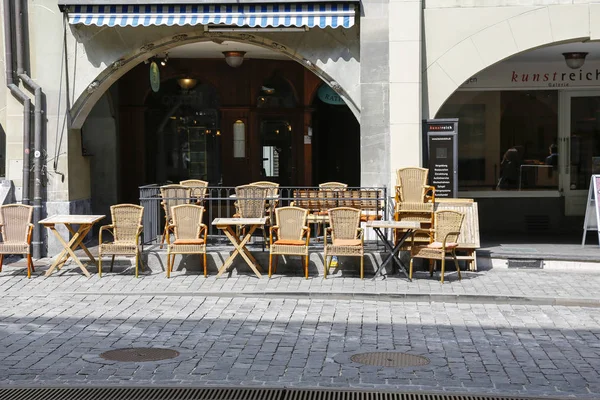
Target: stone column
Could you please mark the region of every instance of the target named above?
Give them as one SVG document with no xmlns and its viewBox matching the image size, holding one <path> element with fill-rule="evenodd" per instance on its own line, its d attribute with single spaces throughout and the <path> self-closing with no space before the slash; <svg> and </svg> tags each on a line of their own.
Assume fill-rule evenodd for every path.
<svg viewBox="0 0 600 400">
<path fill-rule="evenodd" d="M 389 53 L 390 85 L 389 89 L 390 125 L 390 137 L 389 154 L 390 164 L 388 182 L 392 188 L 395 184 L 395 170 L 401 167 L 414 166 L 420 167 L 422 162 L 421 152 L 422 90 L 422 29 L 423 7 L 422 0 L 390 0 L 389 9 Z"/>
<path fill-rule="evenodd" d="M 389 105 L 389 46 L 388 42 L 389 30 L 388 26 L 389 0 L 365 0 L 361 6 L 360 31 L 360 71 L 361 93 L 361 139 L 361 186 L 382 186 L 387 184 L 390 161 L 389 156 L 390 135 L 389 124 L 390 120 Z"/>
</svg>

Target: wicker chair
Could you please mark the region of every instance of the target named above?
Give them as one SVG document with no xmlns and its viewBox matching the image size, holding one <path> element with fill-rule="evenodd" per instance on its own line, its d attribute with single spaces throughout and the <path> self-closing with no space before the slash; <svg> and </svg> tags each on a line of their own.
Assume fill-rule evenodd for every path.
<svg viewBox="0 0 600 400">
<path fill-rule="evenodd" d="M 176 254 L 203 254 L 203 262 L 204 276 L 207 276 L 206 252 L 207 234 L 207 227 L 202 221 L 204 207 L 196 205 L 185 204 L 172 207 L 171 211 L 173 219 L 173 224 L 169 227 L 174 231 L 175 241 L 171 244 L 169 235 L 167 238 L 167 278 L 169 278 L 172 270 Z"/>
<path fill-rule="evenodd" d="M 264 187 L 255 186 L 249 185 L 235 187 L 237 201 L 235 203 L 237 213 L 233 217 L 244 218 L 264 218 L 266 213 L 266 197 L 269 190 Z M 266 232 L 263 226 L 263 243 L 266 243 Z M 245 232 L 245 228 L 241 226 L 242 234 Z M 266 222 L 269 224 L 270 220 Z"/>
<path fill-rule="evenodd" d="M 360 278 L 364 279 L 364 237 L 363 230 L 360 225 L 361 210 L 347 207 L 337 207 L 329 210 L 329 220 L 330 226 L 326 231 L 324 243 L 324 277 L 326 279 L 330 263 L 327 256 L 356 256 L 360 257 Z M 331 244 L 327 240 L 327 233 L 331 233 Z"/>
<path fill-rule="evenodd" d="M 317 217 L 312 221 L 316 221 L 317 227 L 317 231 L 316 233 L 317 241 L 320 234 L 321 225 L 325 225 L 327 221 L 328 210 L 342 205 L 338 204 L 338 192 L 342 191 L 346 191 L 348 185 L 340 182 L 327 182 L 319 184 L 319 191 L 317 203 L 318 210 L 312 214 Z"/>
<path fill-rule="evenodd" d="M 458 273 L 459 281 L 461 278 L 461 274 L 455 252 L 458 245 L 458 238 L 460 234 L 461 226 L 464 218 L 464 214 L 459 212 L 445 210 L 447 211 L 436 211 L 434 214 L 434 223 L 435 229 L 431 229 L 433 236 L 433 242 L 424 246 L 417 245 L 413 242 L 411 246 L 411 256 L 409 276 L 412 280 L 413 268 L 413 258 L 424 258 L 432 260 L 441 260 L 441 283 L 444 283 L 445 263 L 446 253 L 451 255 L 454 261 Z M 434 262 L 430 262 L 430 276 L 433 276 Z"/>
<path fill-rule="evenodd" d="M 433 218 L 435 195 L 435 187 L 427 185 L 428 169 L 423 168 L 412 167 L 398 169 L 396 173 L 395 202 L 395 211 L 394 216 L 396 221 L 413 221 L 420 222 L 423 227 L 433 228 Z M 431 240 L 431 236 L 426 232 L 419 232 L 415 237 L 415 244 L 428 244 Z M 402 246 L 406 250 L 408 246 Z"/>
<path fill-rule="evenodd" d="M 279 202 L 278 198 L 279 192 L 279 183 L 277 183 L 266 181 L 258 181 L 248 184 L 251 186 L 259 187 L 267 189 L 267 193 L 266 196 L 268 199 L 266 203 L 266 213 L 271 221 L 272 220 L 275 208 L 277 207 Z"/>
<path fill-rule="evenodd" d="M 282 207 L 275 210 L 277 225 L 270 227 L 270 243 L 269 266 L 269 278 L 272 275 L 272 259 L 275 255 L 275 267 L 273 270 L 276 271 L 277 263 L 279 255 L 298 255 L 304 257 L 304 266 L 305 278 L 308 279 L 309 245 L 310 233 L 310 229 L 307 225 L 308 210 L 296 207 Z M 273 240 L 276 235 L 276 241 Z"/>
<path fill-rule="evenodd" d="M 202 205 L 206 199 L 207 193 L 208 183 L 207 181 L 190 179 L 192 180 L 185 180 L 180 182 L 180 186 L 191 187 L 191 196 L 195 201 L 197 205 Z"/>
<path fill-rule="evenodd" d="M 169 228 L 172 224 L 171 208 L 178 205 L 190 203 L 191 199 L 192 188 L 180 185 L 167 185 L 160 188 L 161 196 L 164 199 L 161 203 L 163 207 L 165 215 L 165 225 L 162 238 L 161 239 L 160 248 L 162 249 L 163 244 L 167 235 L 168 235 L 172 232 Z"/>
<path fill-rule="evenodd" d="M 110 270 L 112 273 L 115 255 L 135 256 L 135 276 L 138 277 L 138 265 L 141 264 L 143 270 L 143 264 L 140 258 L 141 252 L 139 239 L 143 229 L 142 222 L 144 207 L 133 204 L 122 204 L 110 206 L 111 212 L 112 224 L 101 226 L 99 233 L 99 242 L 98 273 L 100 278 L 102 275 L 102 255 L 112 255 Z M 113 242 L 104 243 L 102 237 L 105 230 L 111 232 L 113 237 Z"/>
<path fill-rule="evenodd" d="M 3 259 L 5 254 L 22 254 L 27 256 L 27 277 L 31 279 L 31 273 L 35 272 L 31 256 L 30 246 L 33 228 L 32 219 L 33 207 L 28 205 L 16 204 L 0 205 L 0 232 L 2 235 L 2 242 L 0 242 L 0 273 L 2 270 Z"/>
</svg>

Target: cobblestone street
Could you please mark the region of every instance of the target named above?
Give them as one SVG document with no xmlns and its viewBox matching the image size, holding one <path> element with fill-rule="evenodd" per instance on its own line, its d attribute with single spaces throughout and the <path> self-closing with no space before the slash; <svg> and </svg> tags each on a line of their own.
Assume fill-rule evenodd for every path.
<svg viewBox="0 0 600 400">
<path fill-rule="evenodd" d="M 600 397 L 600 308 L 567 307 L 546 305 L 494 304 L 356 300 L 303 298 L 292 295 L 287 299 L 234 297 L 194 295 L 185 283 L 193 280 L 219 286 L 221 290 L 234 290 L 240 279 L 218 279 L 193 276 L 158 280 L 147 277 L 137 280 L 129 276 L 110 276 L 94 283 L 80 276 L 30 280 L 3 274 L 0 278 L 3 293 L 0 305 L 0 382 L 2 386 L 51 385 L 226 385 L 292 387 L 338 387 L 465 392 L 491 392 L 501 394 L 556 395 L 576 394 L 585 398 Z M 377 350 L 393 350 L 427 357 L 431 362 L 426 366 L 406 368 L 364 366 L 350 360 L 352 354 Z M 182 353 L 173 360 L 139 363 L 118 363 L 100 358 L 99 354 L 109 349 L 133 347 L 169 347 Z M 504 272 L 495 274 L 491 271 L 485 276 L 514 280 L 516 286 L 525 285 L 523 278 L 558 279 L 563 275 L 538 272 Z M 276 280 L 255 280 L 256 286 L 246 285 L 253 290 L 264 290 L 261 285 L 276 285 Z M 320 278 L 307 281 L 296 277 L 288 279 L 301 287 L 306 282 L 325 282 Z M 456 288 L 470 281 L 466 278 L 462 283 L 452 282 L 442 288 Z M 591 278 L 578 283 L 591 285 L 598 281 Z M 143 290 L 155 295 L 138 295 L 132 292 Z M 366 285 L 365 281 L 350 279 L 358 284 Z M 378 286 L 383 281 L 369 281 Z"/>
</svg>

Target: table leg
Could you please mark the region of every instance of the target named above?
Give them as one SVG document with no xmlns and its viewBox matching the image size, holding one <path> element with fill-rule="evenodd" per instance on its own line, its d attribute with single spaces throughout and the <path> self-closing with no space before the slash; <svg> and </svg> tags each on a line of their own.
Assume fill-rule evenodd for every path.
<svg viewBox="0 0 600 400">
<path fill-rule="evenodd" d="M 72 258 L 79 266 L 83 273 L 89 278 L 90 274 L 75 254 L 73 250 L 83 239 L 84 235 L 81 234 L 90 230 L 90 228 L 83 224 L 74 235 L 68 243 L 64 240 L 58 231 L 52 225 L 51 229 L 63 247 L 65 249 L 57 259 L 52 265 L 50 269 L 46 272 L 46 276 L 50 275 L 59 263 L 63 264 L 69 259 L 67 258 Z M 63 262 L 62 258 L 65 258 Z M 66 254 L 64 252 L 65 250 Z"/>
<path fill-rule="evenodd" d="M 217 227 L 222 230 L 229 239 L 235 248 L 234 252 L 230 255 L 218 272 L 217 277 L 221 276 L 231 265 L 236 256 L 240 254 L 258 277 L 261 278 L 262 276 L 254 263 L 256 261 L 252 255 L 248 256 L 249 251 L 245 247 L 249 241 L 253 232 L 258 228 L 255 226 L 250 226 L 249 230 L 241 241 L 237 237 L 230 226 Z"/>
<path fill-rule="evenodd" d="M 96 260 L 85 245 L 84 246 L 83 241 L 88 232 L 92 229 L 92 225 L 88 226 L 84 233 L 81 234 L 81 241 L 76 245 L 79 247 L 83 250 L 91 261 L 98 267 L 98 264 Z M 71 227 L 71 224 L 66 224 L 68 230 L 73 234 L 76 234 L 75 230 Z M 76 247 L 73 249 L 75 250 L 78 248 Z"/>
<path fill-rule="evenodd" d="M 381 274 L 384 268 L 387 264 L 393 260 L 398 266 L 401 272 L 410 280 L 411 280 L 406 270 L 405 266 L 397 254 L 399 253 L 400 248 L 404 243 L 408 237 L 412 234 L 412 230 L 407 230 L 394 247 L 391 243 L 384 235 L 379 228 L 373 228 L 386 247 L 391 253 L 383 260 L 381 264 L 375 273 L 374 278 Z"/>
</svg>

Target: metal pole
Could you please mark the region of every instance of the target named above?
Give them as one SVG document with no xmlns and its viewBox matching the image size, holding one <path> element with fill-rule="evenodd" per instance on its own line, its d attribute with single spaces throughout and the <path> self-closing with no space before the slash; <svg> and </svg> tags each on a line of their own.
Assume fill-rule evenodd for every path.
<svg viewBox="0 0 600 400">
<path fill-rule="evenodd" d="M 5 50 L 6 78 L 7 85 L 13 96 L 23 104 L 23 172 L 22 195 L 22 204 L 30 204 L 29 194 L 30 168 L 30 141 L 31 113 L 31 100 L 14 82 L 13 60 L 12 51 L 13 39 L 11 25 L 11 13 L 10 0 L 4 0 L 3 3 L 4 16 L 3 20 L 4 26 Z"/>
<path fill-rule="evenodd" d="M 34 117 L 34 131 L 33 156 L 34 169 L 33 173 L 34 177 L 33 216 L 33 223 L 34 227 L 32 244 L 33 250 L 32 256 L 37 259 L 42 258 L 42 228 L 38 223 L 42 216 L 42 176 L 41 178 L 42 160 L 43 102 L 43 95 L 41 86 L 32 80 L 25 70 L 24 65 L 24 47 L 23 6 L 23 0 L 16 0 L 15 5 L 14 16 L 15 20 L 17 65 L 17 73 L 20 80 L 35 94 Z"/>
</svg>

